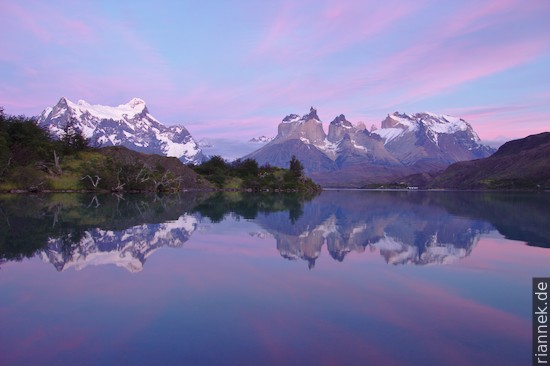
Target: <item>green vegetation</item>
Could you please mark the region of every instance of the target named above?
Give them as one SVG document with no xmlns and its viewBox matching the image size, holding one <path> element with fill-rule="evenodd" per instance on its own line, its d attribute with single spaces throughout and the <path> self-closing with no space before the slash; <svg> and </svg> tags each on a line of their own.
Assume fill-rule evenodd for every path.
<svg viewBox="0 0 550 366">
<path fill-rule="evenodd" d="M 33 192 L 53 190 L 58 191 L 98 190 L 118 192 L 123 191 L 177 191 L 187 188 L 205 187 L 193 172 L 176 159 L 138 153 L 122 147 L 97 149 L 89 147 L 89 142 L 75 126 L 75 121 L 71 120 L 64 126 L 62 139 L 53 139 L 46 130 L 37 125 L 35 119 L 22 116 L 7 116 L 0 107 L 0 191 L 28 191 Z"/>
<path fill-rule="evenodd" d="M 379 183 L 381 184 L 376 183 L 368 184 L 360 188 L 365 189 L 400 189 L 398 190 L 406 189 L 410 186 L 404 183 L 398 183 L 394 182 L 392 183 Z"/>
<path fill-rule="evenodd" d="M 290 162 L 290 169 L 285 169 L 268 165 L 258 166 L 258 164 L 254 159 L 237 160 L 233 162 L 227 162 L 220 156 L 213 156 L 207 161 L 199 165 L 190 165 L 191 168 L 204 177 L 218 188 L 230 190 L 277 191 L 319 191 L 320 187 L 304 175 L 304 168 L 300 161 L 293 156 Z"/>
<path fill-rule="evenodd" d="M 293 156 L 288 170 L 269 166 L 259 167 L 256 161 L 249 159 L 229 163 L 219 156 L 215 156 L 200 165 L 188 167 L 182 164 L 178 159 L 140 153 L 121 147 L 92 148 L 75 125 L 75 121 L 71 120 L 64 126 L 61 140 L 56 140 L 32 118 L 6 115 L 0 106 L 0 191 L 89 191 L 146 191 L 169 192 L 192 188 L 202 189 L 214 187 L 233 190 L 245 190 L 272 191 L 278 190 L 293 191 L 316 191 L 321 188 L 304 176 L 302 164 Z"/>
<path fill-rule="evenodd" d="M 86 231 L 96 227 L 105 230 L 122 230 L 145 223 L 154 224 L 176 220 L 185 212 L 191 212 L 198 203 L 203 200 L 208 192 L 181 192 L 170 194 L 161 194 L 151 193 L 127 195 L 123 198 L 119 195 L 83 193 L 63 193 L 28 195 L 0 194 L 0 265 L 7 260 L 20 260 L 34 256 L 37 252 L 45 248 L 51 238 L 61 239 L 63 253 L 70 257 L 73 250 L 79 243 Z"/>
<path fill-rule="evenodd" d="M 60 176 L 63 172 L 60 163 L 61 156 L 74 154 L 87 148 L 87 142 L 82 136 L 76 137 L 73 133 L 74 127 L 69 123 L 66 130 L 72 135 L 68 138 L 56 141 L 50 137 L 48 132 L 38 126 L 34 119 L 23 116 L 8 116 L 0 107 L 0 189 L 22 189 L 32 191 L 36 191 L 50 188 L 48 177 Z"/>
</svg>

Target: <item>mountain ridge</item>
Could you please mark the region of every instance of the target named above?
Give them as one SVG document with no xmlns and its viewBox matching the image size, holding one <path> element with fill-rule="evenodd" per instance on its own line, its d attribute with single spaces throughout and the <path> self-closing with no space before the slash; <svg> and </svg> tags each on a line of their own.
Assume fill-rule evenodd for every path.
<svg viewBox="0 0 550 366">
<path fill-rule="evenodd" d="M 338 115 L 329 123 L 327 135 L 315 108 L 311 107 L 309 113 L 303 115 L 293 114 L 285 116 L 279 124 L 277 136 L 266 145 L 243 157 L 257 160 L 259 164 L 269 164 L 277 166 L 286 167 L 291 156 L 295 155 L 303 164 L 306 172 L 318 183 L 325 187 L 336 186 L 353 186 L 360 187 L 374 181 L 390 181 L 396 178 L 419 172 L 440 170 L 457 161 L 469 160 L 488 156 L 494 152 L 493 148 L 483 145 L 471 125 L 462 119 L 446 115 L 439 115 L 427 112 L 410 114 L 396 112 L 387 115 L 381 124 L 381 128 L 372 128 L 370 132 L 363 123 L 353 124 L 342 114 Z"/>
<path fill-rule="evenodd" d="M 75 103 L 63 96 L 55 106 L 46 108 L 38 117 L 37 123 L 48 130 L 54 137 L 61 138 L 68 123 L 73 123 L 78 130 L 95 145 L 104 146 L 124 146 L 133 150 L 150 154 L 152 153 L 172 157 L 176 157 L 184 163 L 201 163 L 204 159 L 202 150 L 186 128 L 180 125 L 166 126 L 151 115 L 144 100 L 139 98 L 133 98 L 128 103 L 115 106 L 93 105 L 83 100 Z"/>
</svg>

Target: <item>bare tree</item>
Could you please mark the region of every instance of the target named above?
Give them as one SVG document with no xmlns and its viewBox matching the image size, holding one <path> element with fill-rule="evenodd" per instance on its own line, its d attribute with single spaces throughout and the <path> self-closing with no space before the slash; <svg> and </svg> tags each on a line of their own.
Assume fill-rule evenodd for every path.
<svg viewBox="0 0 550 366">
<path fill-rule="evenodd" d="M 63 174 L 62 173 L 62 170 L 60 164 L 60 158 L 57 154 L 55 150 L 53 150 L 54 160 L 54 166 L 55 172 L 59 175 Z"/>
<path fill-rule="evenodd" d="M 158 179 L 153 179 L 153 181 L 155 185 L 155 190 L 157 191 L 166 189 L 167 187 L 171 187 L 175 186 L 175 187 L 179 188 L 181 182 L 181 178 L 179 177 L 174 177 L 170 171 L 165 171 L 161 177 L 157 180 Z"/>
<path fill-rule="evenodd" d="M 83 180 L 87 178 L 89 179 L 91 183 L 95 190 L 97 187 L 101 179 L 98 175 L 95 175 L 95 182 L 94 179 L 89 175 L 87 175 L 82 177 L 81 176 L 80 180 Z"/>
<path fill-rule="evenodd" d="M 114 192 L 119 192 L 123 191 L 124 187 L 126 184 L 127 183 L 122 183 L 121 178 L 121 174 L 123 170 L 122 166 L 117 169 L 117 181 L 116 186 L 111 188 L 111 191 Z"/>
</svg>

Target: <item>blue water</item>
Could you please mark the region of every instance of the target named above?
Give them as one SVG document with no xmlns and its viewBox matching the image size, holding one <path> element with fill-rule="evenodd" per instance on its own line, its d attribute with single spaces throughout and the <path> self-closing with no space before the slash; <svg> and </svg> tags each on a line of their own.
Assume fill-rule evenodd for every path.
<svg viewBox="0 0 550 366">
<path fill-rule="evenodd" d="M 0 365 L 335 365 L 519 365 L 531 363 L 531 277 L 550 275 L 549 195 L 544 193 L 406 192 L 327 191 L 318 196 L 237 194 L 205 196 L 190 194 L 163 197 L 131 195 L 125 197 L 76 195 L 32 196 L 0 196 Z"/>
</svg>

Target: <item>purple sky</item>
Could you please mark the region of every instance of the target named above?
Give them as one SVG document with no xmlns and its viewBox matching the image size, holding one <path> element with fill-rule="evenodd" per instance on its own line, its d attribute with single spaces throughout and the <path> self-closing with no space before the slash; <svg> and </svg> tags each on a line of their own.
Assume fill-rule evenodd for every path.
<svg viewBox="0 0 550 366">
<path fill-rule="evenodd" d="M 83 99 L 93 104 L 118 105 L 137 97 L 144 98 L 152 115 L 167 125 L 184 124 L 196 138 L 248 139 L 263 134 L 274 137 L 277 125 L 285 115 L 292 113 L 304 114 L 314 105 L 325 125 L 342 112 L 354 123 L 377 124 L 391 111 L 410 112 L 428 111 L 465 118 L 484 140 L 502 140 L 550 130 L 550 0 L 461 0 L 457 1 L 399 0 L 258 1 L 254 0 L 214 1 L 51 1 L 3 0 L 0 4 L 0 20 L 3 30 L 0 39 L 0 105 L 10 114 L 36 115 L 65 96 L 74 101 Z"/>
</svg>

